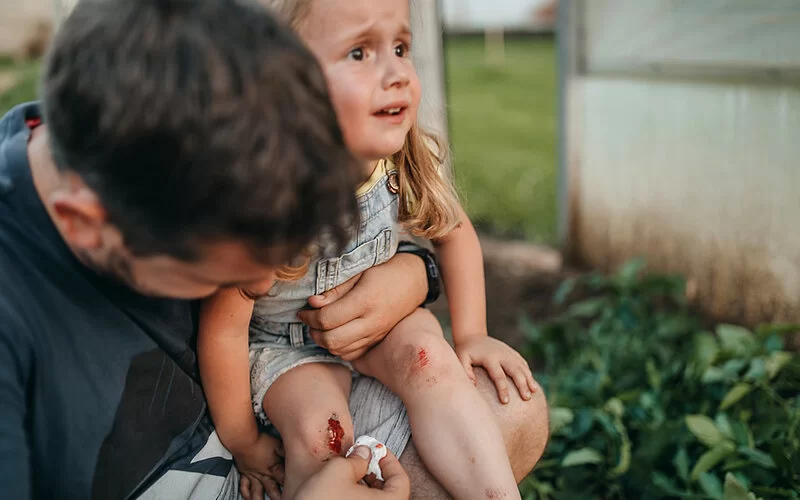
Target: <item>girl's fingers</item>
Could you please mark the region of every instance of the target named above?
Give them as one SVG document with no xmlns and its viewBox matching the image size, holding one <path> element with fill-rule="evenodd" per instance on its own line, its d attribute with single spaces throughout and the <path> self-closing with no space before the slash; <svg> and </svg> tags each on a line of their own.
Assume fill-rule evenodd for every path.
<svg viewBox="0 0 800 500">
<path fill-rule="evenodd" d="M 531 392 L 528 386 L 528 381 L 525 374 L 525 370 L 521 367 L 512 367 L 506 368 L 506 372 L 513 380 L 521 398 L 528 402 L 531 398 Z"/>
<path fill-rule="evenodd" d="M 490 377 L 495 383 L 501 403 L 505 404 L 509 404 L 509 393 L 506 374 L 499 362 L 491 362 L 483 365 Z"/>
<path fill-rule="evenodd" d="M 458 357 L 468 377 L 474 385 L 477 384 L 477 379 L 472 366 L 472 361 L 470 357 L 466 355 L 463 355 Z"/>
</svg>

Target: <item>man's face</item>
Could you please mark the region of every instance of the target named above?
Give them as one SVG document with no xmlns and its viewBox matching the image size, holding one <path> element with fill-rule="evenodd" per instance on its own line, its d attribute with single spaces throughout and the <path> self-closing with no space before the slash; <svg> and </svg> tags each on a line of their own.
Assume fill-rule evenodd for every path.
<svg viewBox="0 0 800 500">
<path fill-rule="evenodd" d="M 264 295 L 273 285 L 277 268 L 257 262 L 243 243 L 226 242 L 203 245 L 200 258 L 194 261 L 185 261 L 164 255 L 141 257 L 133 256 L 122 244 L 107 244 L 115 239 L 111 238 L 106 240 L 103 250 L 77 252 L 79 258 L 88 266 L 101 273 L 121 281 L 131 288 L 146 296 L 167 297 L 181 299 L 196 299 L 209 296 L 223 288 L 239 288 L 254 296 Z"/>
<path fill-rule="evenodd" d="M 58 174 L 49 154 L 46 141 L 40 130 L 36 128 L 29 147 L 34 183 L 47 210 L 65 242 L 83 264 L 99 273 L 117 279 L 143 295 L 184 299 L 196 299 L 212 295 L 221 288 L 241 288 L 252 296 L 264 295 L 271 288 L 279 265 L 267 265 L 255 259 L 251 247 L 241 241 L 221 240 L 197 244 L 195 249 L 199 258 L 188 261 L 161 254 L 145 256 L 134 255 L 125 245 L 121 232 L 109 219 L 103 204 L 97 195 L 74 173 Z M 273 253 L 287 260 L 292 257 L 275 248 Z"/>
</svg>

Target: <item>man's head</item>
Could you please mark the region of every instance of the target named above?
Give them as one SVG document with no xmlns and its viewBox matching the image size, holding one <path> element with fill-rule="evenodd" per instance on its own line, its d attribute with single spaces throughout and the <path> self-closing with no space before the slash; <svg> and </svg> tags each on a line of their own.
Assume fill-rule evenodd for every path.
<svg viewBox="0 0 800 500">
<path fill-rule="evenodd" d="M 315 60 L 294 35 L 255 4 L 233 0 L 82 0 L 59 28 L 44 70 L 42 89 L 51 154 L 67 182 L 47 202 L 66 241 L 89 264 L 116 275 L 143 293 L 192 298 L 211 293 L 220 286 L 244 285 L 256 290 L 271 279 L 273 271 L 321 234 L 345 242 L 349 225 L 358 215 L 353 193 L 359 170 L 344 145 L 322 73 Z"/>
</svg>

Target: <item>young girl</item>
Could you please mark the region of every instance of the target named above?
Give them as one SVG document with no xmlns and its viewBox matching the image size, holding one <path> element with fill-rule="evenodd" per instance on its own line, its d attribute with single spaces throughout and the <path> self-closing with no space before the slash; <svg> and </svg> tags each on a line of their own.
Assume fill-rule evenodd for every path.
<svg viewBox="0 0 800 500">
<path fill-rule="evenodd" d="M 363 183 L 356 191 L 361 215 L 355 236 L 342 255 L 330 256 L 330 247 L 322 242 L 305 269 L 275 283 L 265 296 L 251 299 L 261 291 L 225 290 L 203 305 L 199 343 L 201 370 L 212 415 L 222 442 L 230 449 L 241 473 L 263 482 L 257 471 L 270 460 L 256 443 L 267 438 L 259 436 L 252 412 L 283 437 L 286 465 L 283 498 L 292 498 L 298 487 L 332 454 L 346 452 L 354 437 L 348 406 L 352 369 L 381 381 L 402 399 L 408 412 L 414 442 L 428 469 L 455 499 L 520 498 L 502 436 L 491 409 L 477 391 L 472 366 L 483 366 L 495 382 L 501 402 L 508 402 L 507 375 L 511 377 L 524 400 L 530 398 L 535 386 L 527 363 L 517 352 L 487 335 L 482 257 L 477 236 L 441 170 L 443 148 L 416 125 L 421 88 L 409 55 L 411 41 L 408 0 L 269 0 L 276 11 L 286 17 L 318 59 L 326 75 L 331 97 L 348 147 L 363 164 Z M 422 308 L 402 321 L 378 344 L 351 365 L 315 345 L 295 315 L 307 305 L 308 297 L 322 293 L 391 258 L 397 249 L 400 228 L 433 241 L 437 248 L 450 306 L 455 353 L 448 345 L 435 318 Z M 250 394 L 246 394 L 249 333 Z"/>
</svg>

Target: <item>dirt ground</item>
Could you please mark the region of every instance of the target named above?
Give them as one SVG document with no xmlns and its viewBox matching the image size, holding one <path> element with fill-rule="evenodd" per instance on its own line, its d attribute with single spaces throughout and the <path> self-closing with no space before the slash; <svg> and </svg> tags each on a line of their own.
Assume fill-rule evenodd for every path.
<svg viewBox="0 0 800 500">
<path fill-rule="evenodd" d="M 556 315 L 561 309 L 552 304 L 552 296 L 564 278 L 577 275 L 579 272 L 564 267 L 559 253 L 555 250 L 541 246 L 523 242 L 497 240 L 486 236 L 481 236 L 481 243 L 484 255 L 485 276 L 486 282 L 488 327 L 491 335 L 504 341 L 515 348 L 519 348 L 524 340 L 523 333 L 519 326 L 520 319 L 524 314 L 535 321 Z M 435 313 L 447 330 L 449 326 L 446 297 L 444 297 L 431 306 L 431 310 Z"/>
</svg>

